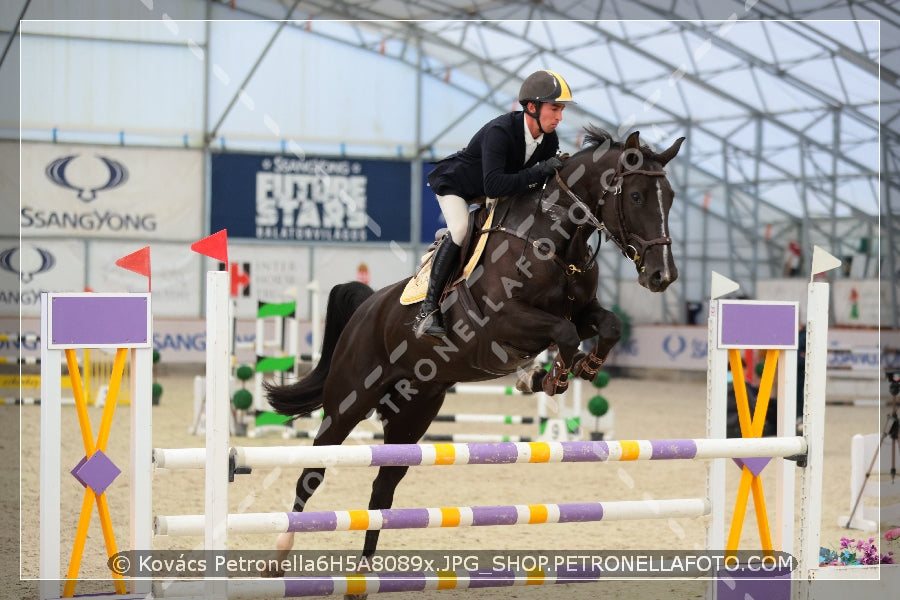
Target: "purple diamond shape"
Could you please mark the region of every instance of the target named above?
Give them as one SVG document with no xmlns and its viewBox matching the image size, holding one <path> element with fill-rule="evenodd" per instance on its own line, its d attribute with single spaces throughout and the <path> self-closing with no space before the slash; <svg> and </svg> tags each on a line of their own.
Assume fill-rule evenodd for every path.
<svg viewBox="0 0 900 600">
<path fill-rule="evenodd" d="M 758 476 L 771 460 L 771 457 L 755 457 L 751 458 L 734 458 L 732 459 L 738 466 L 742 468 L 746 466 L 754 476 Z"/>
<path fill-rule="evenodd" d="M 84 457 L 70 473 L 84 486 L 89 487 L 97 494 L 102 494 L 121 472 L 111 460 L 104 454 L 102 450 L 97 450 L 90 458 Z"/>
</svg>

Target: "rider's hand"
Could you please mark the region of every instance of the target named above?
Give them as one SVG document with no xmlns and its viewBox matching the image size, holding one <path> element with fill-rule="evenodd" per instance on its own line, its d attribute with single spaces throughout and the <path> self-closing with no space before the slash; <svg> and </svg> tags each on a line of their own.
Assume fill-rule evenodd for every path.
<svg viewBox="0 0 900 600">
<path fill-rule="evenodd" d="M 546 160 L 536 164 L 535 168 L 542 178 L 545 178 L 554 175 L 556 171 L 562 167 L 563 165 L 562 161 L 556 157 L 551 157 Z"/>
</svg>

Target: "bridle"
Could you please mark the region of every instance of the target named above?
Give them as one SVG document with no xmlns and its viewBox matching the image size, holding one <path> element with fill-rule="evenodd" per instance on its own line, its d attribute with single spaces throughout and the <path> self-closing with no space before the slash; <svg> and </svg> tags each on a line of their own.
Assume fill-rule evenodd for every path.
<svg viewBox="0 0 900 600">
<path fill-rule="evenodd" d="M 625 220 L 623 208 L 623 182 L 625 177 L 637 174 L 656 177 L 665 177 L 665 170 L 654 171 L 637 169 L 623 171 L 623 161 L 619 158 L 611 187 L 604 184 L 604 192 L 598 199 L 595 210 L 604 203 L 611 192 L 615 203 L 614 208 L 618 218 L 618 232 L 614 232 L 601 221 L 594 216 L 594 211 L 566 185 L 557 170 L 556 181 L 558 185 L 580 209 L 586 212 L 588 216 L 587 221 L 599 231 L 605 231 L 608 239 L 613 241 L 625 257 L 634 262 L 638 271 L 644 272 L 644 258 L 648 250 L 655 245 L 671 245 L 672 241 L 670 237 L 663 236 L 649 240 L 645 240 L 635 233 L 628 230 Z"/>
</svg>

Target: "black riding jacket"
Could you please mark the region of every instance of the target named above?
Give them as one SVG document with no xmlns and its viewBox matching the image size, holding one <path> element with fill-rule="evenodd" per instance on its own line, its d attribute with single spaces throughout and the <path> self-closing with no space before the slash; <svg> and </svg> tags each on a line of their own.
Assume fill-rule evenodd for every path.
<svg viewBox="0 0 900 600">
<path fill-rule="evenodd" d="M 525 191 L 530 186 L 541 182 L 543 178 L 535 167 L 537 163 L 555 155 L 559 147 L 558 137 L 555 132 L 545 134 L 527 163 L 523 165 L 525 152 L 524 125 L 524 115 L 522 111 L 515 111 L 500 116 L 488 122 L 473 136 L 466 148 L 438 162 L 428 177 L 428 183 L 437 195 L 455 194 L 468 201 L 482 197 L 497 198 Z"/>
</svg>

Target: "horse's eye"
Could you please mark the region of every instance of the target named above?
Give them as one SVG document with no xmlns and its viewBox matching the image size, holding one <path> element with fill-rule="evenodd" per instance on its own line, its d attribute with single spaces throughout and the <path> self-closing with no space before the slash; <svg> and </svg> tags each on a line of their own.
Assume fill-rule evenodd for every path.
<svg viewBox="0 0 900 600">
<path fill-rule="evenodd" d="M 639 192 L 635 191 L 631 192 L 631 199 L 636 203 L 640 203 L 641 201 L 641 196 Z"/>
</svg>

